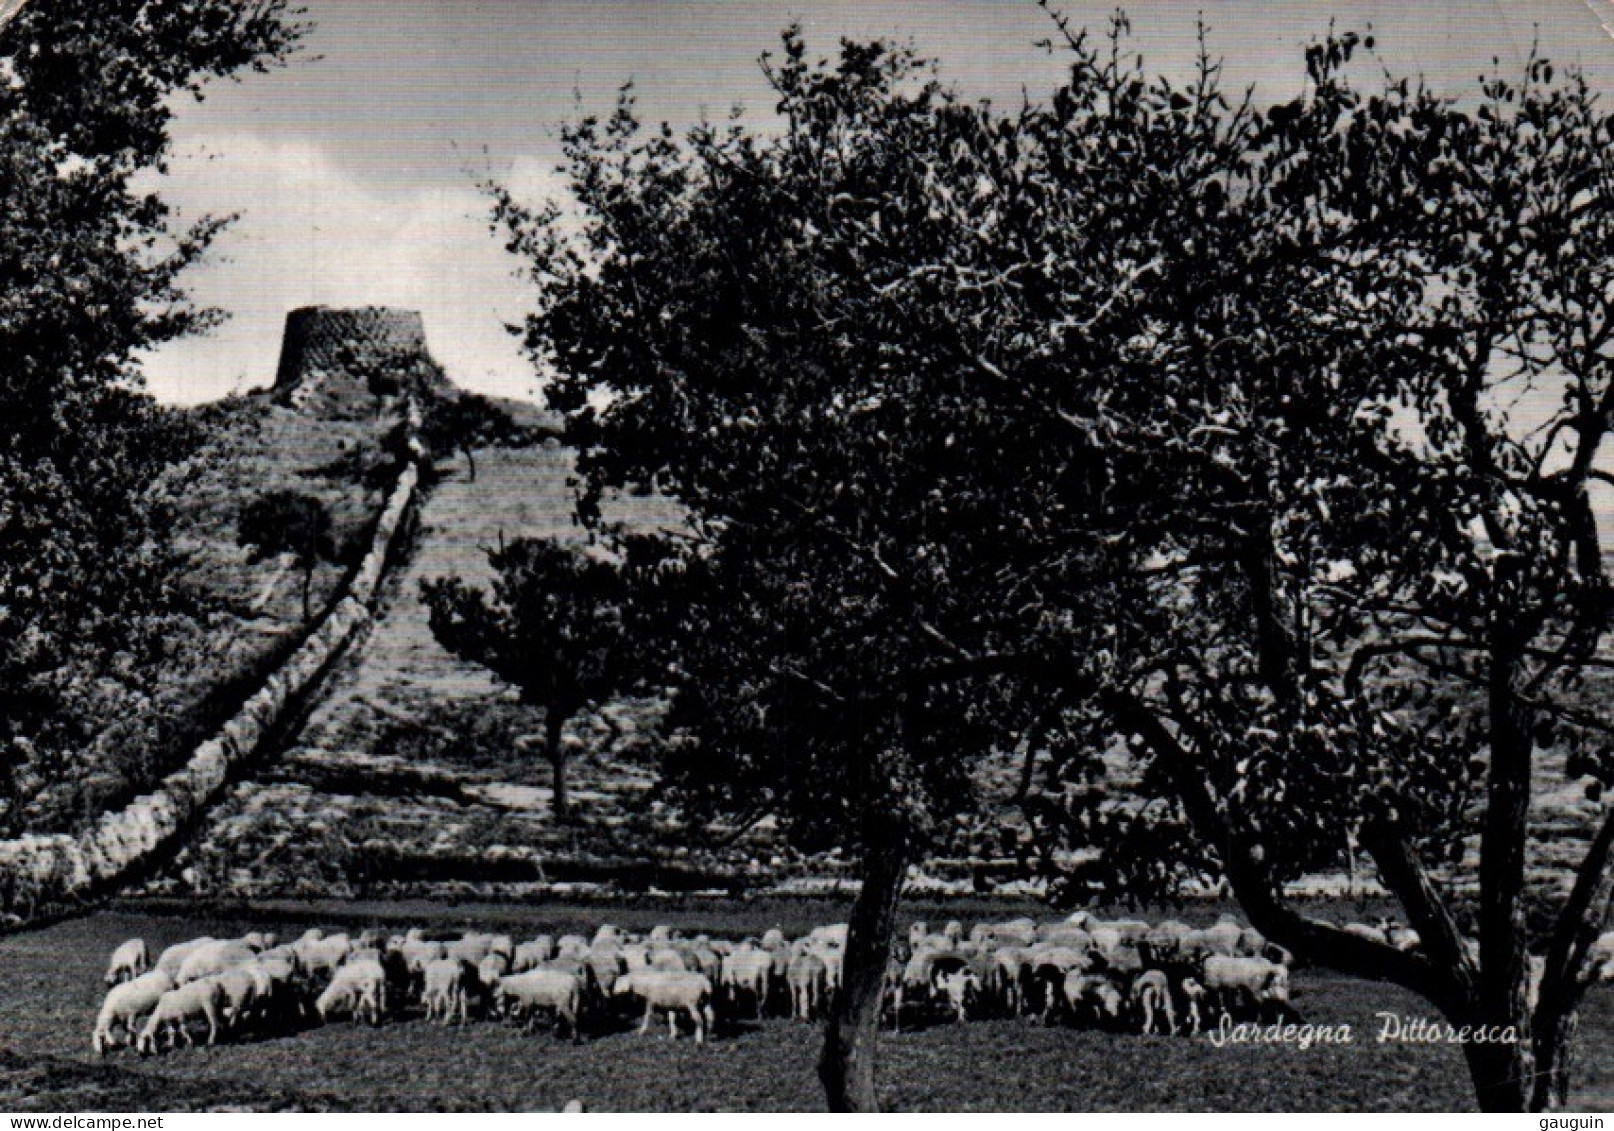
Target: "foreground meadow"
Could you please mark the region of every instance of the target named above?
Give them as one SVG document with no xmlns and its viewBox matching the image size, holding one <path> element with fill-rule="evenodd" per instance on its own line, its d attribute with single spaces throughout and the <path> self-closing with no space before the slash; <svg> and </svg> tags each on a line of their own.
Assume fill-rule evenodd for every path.
<svg viewBox="0 0 1614 1131">
<path fill-rule="evenodd" d="M 555 1110 L 575 1097 L 592 1110 L 815 1110 L 823 1105 L 814 1070 L 821 1029 L 781 1019 L 732 1022 L 708 1045 L 669 1040 L 663 1028 L 641 1037 L 627 1027 L 576 1044 L 486 1021 L 446 1029 L 411 1016 L 373 1028 L 340 1023 L 279 1037 L 141 1058 L 125 1050 L 98 1060 L 89 1045 L 107 953 L 126 937 L 143 936 L 154 949 L 201 934 L 224 935 L 256 927 L 294 934 L 315 923 L 329 928 L 494 926 L 517 933 L 578 929 L 609 921 L 634 930 L 662 921 L 692 932 L 740 935 L 779 925 L 790 933 L 840 916 L 835 904 L 760 901 L 652 908 L 611 906 L 453 907 L 426 904 L 276 905 L 222 915 L 172 913 L 175 909 L 106 911 L 0 940 L 0 1110 Z M 1143 1036 L 1051 1027 L 1024 1020 L 982 1021 L 887 1034 L 882 1041 L 884 1103 L 892 1110 L 1468 1110 L 1473 1106 L 1461 1057 L 1454 1048 L 1377 1041 L 1381 1011 L 1412 1018 L 1426 1014 L 1417 1001 L 1394 987 L 1305 970 L 1297 976 L 1295 1004 L 1307 1022 L 1353 1026 L 1351 1044 L 1218 1046 L 1206 1036 Z M 1611 994 L 1594 992 L 1585 1017 L 1575 1105 L 1590 1111 L 1614 1107 Z M 934 919 L 989 913 L 987 908 L 914 908 Z"/>
</svg>

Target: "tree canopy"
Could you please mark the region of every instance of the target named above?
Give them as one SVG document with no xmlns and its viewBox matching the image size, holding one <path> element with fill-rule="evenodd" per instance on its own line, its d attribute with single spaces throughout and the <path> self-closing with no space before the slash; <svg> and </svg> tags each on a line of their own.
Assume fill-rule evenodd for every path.
<svg viewBox="0 0 1614 1131">
<path fill-rule="evenodd" d="M 489 561 L 498 575 L 492 596 L 453 577 L 422 583 L 433 635 L 451 653 L 487 667 L 495 676 L 519 689 L 525 701 L 544 709 L 545 755 L 552 767 L 552 810 L 557 819 L 571 817 L 566 774 L 568 750 L 563 740 L 564 726 L 581 712 L 602 706 L 608 699 L 632 692 L 655 667 L 648 642 L 634 632 L 636 619 L 630 603 L 629 563 L 611 561 L 572 545 L 540 539 L 520 539 L 489 552 Z"/>
<path fill-rule="evenodd" d="M 1002 374 L 978 360 L 1000 329 L 983 308 L 1017 269 L 1013 226 L 1051 198 L 999 212 L 988 185 L 1020 174 L 1022 123 L 955 100 L 913 55 L 881 45 L 845 45 L 838 66 L 810 64 L 794 31 L 769 73 L 792 129 L 775 144 L 736 126 L 698 129 L 682 147 L 664 132 L 639 141 L 630 101 L 605 123 L 587 119 L 564 136 L 589 226 L 582 246 L 566 242 L 553 220 L 499 199 L 543 293 L 527 342 L 562 375 L 549 394 L 580 446 L 581 516 L 598 526 L 601 494 L 636 483 L 656 487 L 690 506 L 691 537 L 681 545 L 677 689 L 671 720 L 703 740 L 669 770 L 696 807 L 767 806 L 783 814 L 799 844 L 845 843 L 863 850 L 866 883 L 846 968 L 857 1012 L 847 1064 L 831 1094 L 867 1087 L 868 1051 L 890 924 L 903 874 L 936 829 L 972 807 L 968 768 L 1023 722 L 1025 711 L 999 681 L 943 679 L 944 670 L 968 668 L 997 633 L 1027 637 L 1098 626 L 1029 601 L 982 605 L 1028 568 L 1066 577 L 1104 570 L 1110 546 L 1071 524 L 1045 480 L 1048 473 L 1086 509 L 1105 476 L 1100 451 L 1067 446 L 1050 465 L 1038 445 L 1065 440 L 1067 424 L 1035 403 L 1001 402 Z M 955 278 L 975 287 L 963 303 L 947 305 Z"/>
<path fill-rule="evenodd" d="M 475 449 L 480 446 L 521 442 L 527 438 L 526 430 L 520 427 L 506 410 L 489 398 L 478 394 L 462 392 L 453 396 L 437 396 L 427 401 L 422 427 L 422 437 L 429 449 L 440 456 L 460 452 L 466 457 L 470 481 L 476 480 Z"/>
<path fill-rule="evenodd" d="M 242 507 L 237 524 L 237 540 L 240 545 L 250 547 L 258 558 L 289 554 L 303 575 L 302 594 L 302 614 L 305 621 L 309 619 L 313 572 L 321 560 L 335 560 L 337 550 L 332 534 L 332 516 L 325 504 L 313 495 L 282 488 L 260 496 Z"/>
<path fill-rule="evenodd" d="M 164 169 L 175 95 L 202 96 L 207 81 L 284 61 L 305 30 L 285 0 L 240 4 L 211 0 L 154 3 L 149 0 L 30 0 L 0 28 L 0 400 L 0 626 L 0 766 L 48 758 L 45 751 L 71 737 L 73 671 L 134 647 L 169 591 L 162 549 L 163 516 L 140 504 L 139 493 L 185 437 L 142 392 L 137 351 L 207 326 L 214 316 L 187 303 L 178 275 L 202 253 L 226 221 L 213 217 L 181 225 L 140 176 Z"/>
<path fill-rule="evenodd" d="M 1065 836 L 1134 848 L 1104 854 L 1104 890 L 1149 895 L 1194 876 L 1225 874 L 1258 927 L 1305 958 L 1409 985 L 1459 1024 L 1514 1025 L 1517 1045 L 1465 1048 L 1483 1106 L 1543 1105 L 1566 1083 L 1565 1050 L 1591 939 L 1608 914 L 1606 818 L 1549 935 L 1540 1005 L 1529 1002 L 1524 858 L 1536 746 L 1569 750 L 1573 771 L 1605 775 L 1604 722 L 1585 692 L 1610 611 L 1591 489 L 1610 417 L 1609 122 L 1580 78 L 1533 59 L 1521 80 L 1490 79 L 1474 106 L 1389 77 L 1365 94 L 1348 80 L 1360 36 L 1335 34 L 1307 49 L 1305 92 L 1271 107 L 1225 97 L 1208 48 L 1191 84 L 1151 79 L 1127 52 L 1124 16 L 1096 43 L 1055 17 L 1070 76 L 1048 101 L 1011 112 L 958 100 L 920 59 L 887 44 L 843 43 L 838 58 L 812 62 L 794 28 L 766 67 L 786 129 L 774 136 L 732 121 L 688 133 L 640 129 L 629 94 L 608 119 L 585 118 L 563 134 L 582 228 L 495 189 L 497 209 L 539 292 L 525 344 L 557 377 L 548 394 L 579 450 L 579 517 L 609 537 L 599 504 L 612 491 L 654 486 L 688 507 L 689 529 L 667 545 L 676 722 L 703 741 L 669 768 L 697 809 L 762 804 L 784 815 L 798 838 L 861 845 L 865 877 L 824 1066 L 833 1105 L 873 1103 L 867 1041 L 903 869 L 946 818 L 969 810 L 968 766 L 993 750 L 1050 747 L 1057 782 L 1099 781 L 1124 756 L 1140 806 L 1092 806 L 1079 789 L 1041 797 L 1039 813 Z M 1283 884 L 1303 871 L 1339 865 L 1358 839 L 1426 942 L 1415 955 L 1353 938 L 1288 906 Z M 1439 892 L 1465 837 L 1479 849 L 1476 900 Z M 1526 391 L 1558 407 L 1538 419 L 1519 409 Z"/>
</svg>

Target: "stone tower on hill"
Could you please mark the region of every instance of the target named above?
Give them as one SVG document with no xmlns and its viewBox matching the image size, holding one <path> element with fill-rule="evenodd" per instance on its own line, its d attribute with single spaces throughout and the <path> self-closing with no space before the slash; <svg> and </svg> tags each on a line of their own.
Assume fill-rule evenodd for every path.
<svg viewBox="0 0 1614 1131">
<path fill-rule="evenodd" d="M 320 416 L 353 417 L 372 415 L 379 397 L 395 396 L 410 387 L 423 394 L 450 392 L 450 387 L 440 366 L 429 356 L 422 317 L 417 311 L 380 307 L 340 308 L 314 306 L 288 312 L 273 397 L 281 403 L 311 411 Z"/>
</svg>

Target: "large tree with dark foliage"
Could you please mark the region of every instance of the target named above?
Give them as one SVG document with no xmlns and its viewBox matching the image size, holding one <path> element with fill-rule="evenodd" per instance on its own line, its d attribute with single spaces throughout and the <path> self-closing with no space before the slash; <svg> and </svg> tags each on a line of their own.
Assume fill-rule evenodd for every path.
<svg viewBox="0 0 1614 1131">
<path fill-rule="evenodd" d="M 187 303 L 177 276 L 204 251 L 224 222 L 215 218 L 177 226 L 160 196 L 139 187 L 141 175 L 164 168 L 175 95 L 201 95 L 208 80 L 278 63 L 293 49 L 303 30 L 285 0 L 240 4 L 224 0 L 30 0 L 0 30 L 0 404 L 0 669 L 0 763 L 35 760 L 67 734 L 63 703 L 75 667 L 120 650 L 140 650 L 140 626 L 166 591 L 160 559 L 163 524 L 139 504 L 139 493 L 172 454 L 171 439 L 180 435 L 142 392 L 136 352 L 207 325 L 211 316 Z"/>
<path fill-rule="evenodd" d="M 640 140 L 629 101 L 607 122 L 586 120 L 565 134 L 587 226 L 581 246 L 567 241 L 554 213 L 528 214 L 506 196 L 499 203 L 544 292 L 528 344 L 561 374 L 549 395 L 580 447 L 581 517 L 608 532 L 597 505 L 606 491 L 652 486 L 689 506 L 688 536 L 668 542 L 665 623 L 645 635 L 668 642 L 676 693 L 669 721 L 702 741 L 675 747 L 667 772 L 695 813 L 778 813 L 798 846 L 846 845 L 861 857 L 863 889 L 851 922 L 844 992 L 827 1043 L 823 1070 L 833 1105 L 873 1106 L 873 1043 L 902 879 L 938 830 L 972 807 L 968 768 L 1018 721 L 995 683 L 948 684 L 927 677 L 928 668 L 965 659 L 978 635 L 976 594 L 997 591 L 1024 540 L 1041 536 L 1017 517 L 1035 510 L 1040 470 L 1026 463 L 1022 420 L 989 412 L 990 388 L 945 369 L 909 364 L 903 346 L 952 341 L 955 328 L 928 288 L 888 304 L 901 282 L 961 239 L 979 245 L 978 155 L 997 146 L 997 116 L 953 100 L 911 54 L 877 45 L 847 45 L 837 67 L 813 67 L 794 32 L 770 74 L 791 130 L 769 142 L 737 126 L 697 130 L 684 147 L 664 133 Z M 1063 569 L 1078 570 L 1104 549 L 1088 539 L 1067 545 Z M 1073 488 L 1095 470 L 1079 458 L 1063 461 Z M 1043 614 L 1026 605 L 1021 624 L 1029 631 Z"/>
<path fill-rule="evenodd" d="M 832 1106 L 873 1106 L 872 1040 L 901 877 L 943 820 L 969 809 L 968 764 L 1030 731 L 1055 731 L 1068 778 L 1100 776 L 1101 754 L 1129 752 L 1147 806 L 1047 809 L 1134 852 L 1108 852 L 1110 886 L 1145 894 L 1194 872 L 1224 875 L 1258 927 L 1304 959 L 1400 983 L 1427 997 L 1455 1025 L 1512 1031 L 1513 1043 L 1464 1043 L 1480 1104 L 1511 1109 L 1557 1100 L 1592 940 L 1608 915 L 1612 821 L 1604 819 L 1546 931 L 1526 921 L 1525 854 L 1536 744 L 1566 747 L 1573 772 L 1605 777 L 1601 716 L 1585 691 L 1610 610 L 1590 492 L 1610 414 L 1609 126 L 1580 80 L 1533 61 L 1523 83 L 1488 82 L 1482 104 L 1460 107 L 1401 81 L 1364 96 L 1344 79 L 1359 38 L 1333 36 L 1307 51 L 1305 93 L 1267 109 L 1225 99 L 1208 53 L 1186 87 L 1150 79 L 1124 55 L 1124 18 L 1100 45 L 1058 23 L 1070 77 L 1048 102 L 1007 114 L 952 99 L 911 56 L 883 45 L 843 44 L 839 59 L 811 65 L 795 32 L 768 71 L 787 128 L 774 137 L 738 125 L 642 133 L 626 99 L 610 120 L 584 120 L 565 135 L 583 234 L 500 193 L 497 205 L 541 292 L 526 344 L 560 375 L 549 394 L 580 450 L 580 517 L 609 534 L 598 504 L 612 490 L 653 485 L 689 507 L 689 531 L 667 549 L 663 639 L 677 640 L 673 719 L 704 742 L 668 769 L 696 809 L 778 811 L 798 841 L 858 848 L 864 877 L 821 1069 Z M 1286 880 L 1331 865 L 1358 839 L 1425 942 L 1401 953 L 1300 914 L 1283 898 Z M 1478 848 L 1472 901 L 1440 890 L 1465 836 Z M 1518 412 L 1516 390 L 1535 387 L 1557 408 L 1534 420 Z M 1546 949 L 1539 1002 L 1528 993 L 1531 939 Z"/>
<path fill-rule="evenodd" d="M 1577 75 L 1557 83 L 1550 63 L 1532 59 L 1519 81 L 1487 80 L 1476 104 L 1460 107 L 1402 81 L 1362 95 L 1344 78 L 1358 38 L 1344 34 L 1308 51 L 1306 95 L 1257 113 L 1205 104 L 1214 65 L 1186 95 L 1076 51 L 1106 112 L 1091 114 L 1109 175 L 1169 188 L 1158 199 L 1132 188 L 1144 250 L 1100 305 L 1057 302 L 1054 323 L 1081 326 L 1055 350 L 1014 340 L 1049 316 L 1014 299 L 999 309 L 999 342 L 985 359 L 1073 418 L 1074 443 L 1103 446 L 1113 487 L 1085 521 L 1128 549 L 1132 567 L 1101 590 L 1117 594 L 1114 644 L 1097 664 L 1039 681 L 1075 694 L 1088 750 L 1127 745 L 1174 826 L 1188 825 L 1258 927 L 1306 960 L 1405 985 L 1435 1004 L 1455 1028 L 1515 1038 L 1462 1044 L 1481 1106 L 1515 1110 L 1565 1101 L 1575 1011 L 1593 971 L 1591 945 L 1609 917 L 1611 819 L 1596 802 L 1580 814 L 1590 835 L 1567 894 L 1526 889 L 1531 794 L 1545 779 L 1538 750 L 1563 754 L 1571 778 L 1605 779 L 1608 724 L 1598 706 L 1610 593 L 1591 494 L 1611 411 L 1609 121 Z M 1417 953 L 1399 953 L 1303 915 L 1284 899 L 1285 881 L 1337 862 L 1358 841 L 1424 941 Z M 1171 158 L 1207 117 L 1242 157 L 1222 166 Z M 1162 808 L 1134 807 L 1144 844 Z M 1087 587 L 1044 598 L 1073 609 Z"/>
</svg>

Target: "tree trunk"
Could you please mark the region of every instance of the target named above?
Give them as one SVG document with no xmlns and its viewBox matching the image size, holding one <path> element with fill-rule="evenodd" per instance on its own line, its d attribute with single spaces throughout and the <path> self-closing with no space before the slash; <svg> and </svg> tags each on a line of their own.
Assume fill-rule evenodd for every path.
<svg viewBox="0 0 1614 1131">
<path fill-rule="evenodd" d="M 881 821 L 877 815 L 870 825 L 879 834 L 865 839 L 861 889 L 850 918 L 841 989 L 833 1004 L 818 1069 L 831 1112 L 878 1112 L 874 1075 L 876 1043 L 883 1002 L 885 980 L 896 924 L 896 915 L 911 850 L 910 842 L 897 819 Z"/>
<path fill-rule="evenodd" d="M 1475 1023 L 1495 1028 L 1515 1025 L 1519 1041 L 1510 1045 L 1468 1045 L 1468 1060 L 1480 1105 L 1486 1111 L 1524 1111 L 1532 1095 L 1535 1068 L 1523 895 L 1533 754 L 1533 711 L 1520 689 L 1522 644 L 1519 631 L 1511 621 L 1508 601 L 1500 598 L 1489 628 L 1488 708 L 1489 766 L 1486 783 L 1486 807 L 1481 832 L 1478 923 L 1480 962 Z M 1494 567 L 1504 599 L 1516 583 L 1517 564 L 1506 556 Z"/>
<path fill-rule="evenodd" d="M 1358 837 L 1354 825 L 1346 827 L 1345 840 L 1348 872 L 1347 887 L 1347 894 L 1351 897 L 1356 897 L 1360 891 L 1360 882 L 1357 857 L 1358 851 Z"/>
<path fill-rule="evenodd" d="M 1478 1105 L 1483 1112 L 1519 1113 L 1527 1110 L 1535 1062 L 1528 1034 L 1520 1033 L 1520 1040 L 1517 1044 L 1466 1042 L 1463 1047 Z"/>
<path fill-rule="evenodd" d="M 1614 848 L 1614 809 L 1605 808 L 1602 822 L 1578 868 L 1569 897 L 1561 909 L 1543 965 L 1540 999 L 1532 1023 L 1535 1035 L 1537 1070 L 1531 1103 L 1534 1111 L 1567 1106 L 1579 1009 L 1590 983 L 1600 974 L 1591 956 L 1599 935 L 1607 923 L 1614 877 L 1609 868 L 1610 853 Z"/>
<path fill-rule="evenodd" d="M 1535 1028 L 1535 1074 L 1531 1091 L 1529 1110 L 1535 1112 L 1567 1108 L 1575 1035 L 1578 1024 L 1578 1012 L 1570 1008 L 1551 1017 L 1537 1017 Z"/>
<path fill-rule="evenodd" d="M 473 449 L 468 446 L 462 449 L 467 459 L 469 474 L 469 482 L 476 483 L 477 473 Z"/>
<path fill-rule="evenodd" d="M 302 617 L 305 624 L 311 619 L 311 586 L 314 567 L 311 563 L 304 566 L 304 576 L 302 588 Z"/>
<path fill-rule="evenodd" d="M 570 820 L 570 807 L 567 793 L 566 772 L 566 753 L 563 743 L 563 731 L 566 718 L 558 711 L 550 709 L 545 720 L 546 742 L 546 755 L 552 767 L 552 814 L 557 821 Z"/>
</svg>

